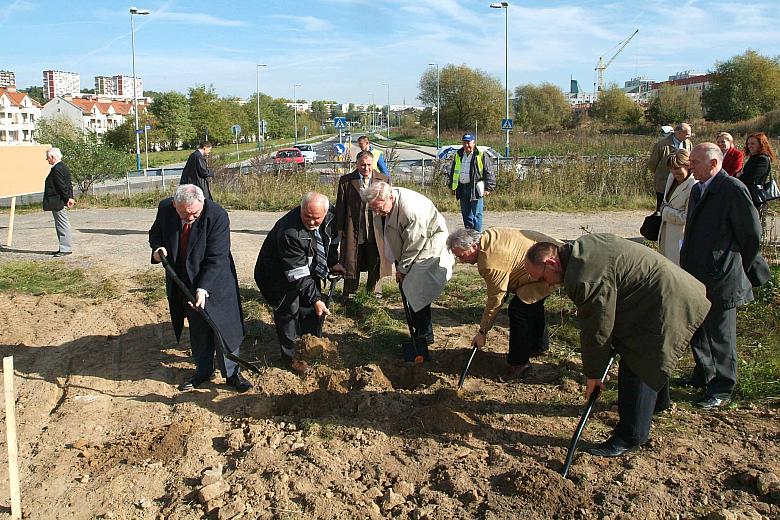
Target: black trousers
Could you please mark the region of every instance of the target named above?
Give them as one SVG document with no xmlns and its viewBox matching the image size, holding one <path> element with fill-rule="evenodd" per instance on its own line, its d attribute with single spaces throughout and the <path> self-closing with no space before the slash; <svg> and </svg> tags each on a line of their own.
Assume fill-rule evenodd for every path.
<svg viewBox="0 0 780 520">
<path fill-rule="evenodd" d="M 357 274 L 356 278 L 344 279 L 344 286 L 343 293 L 345 296 L 357 291 L 359 284 L 359 273 L 366 271 L 368 273 L 366 285 L 366 292 L 372 294 L 376 291 L 376 287 L 379 280 L 380 268 L 380 258 L 376 242 L 358 244 L 357 249 Z"/>
<path fill-rule="evenodd" d="M 521 301 L 517 296 L 513 296 L 508 306 L 509 326 L 510 324 L 508 360 L 509 365 L 522 366 L 528 363 L 531 354 L 543 352 L 549 350 L 549 338 L 544 311 L 544 299 L 532 304 L 527 304 Z"/>
<path fill-rule="evenodd" d="M 433 343 L 434 337 L 432 328 L 431 305 L 429 304 L 416 312 L 410 309 L 412 317 L 412 325 L 416 333 L 416 339 L 419 341 L 424 340 L 429 345 Z"/>
<path fill-rule="evenodd" d="M 313 306 L 302 305 L 300 297 L 297 291 L 291 291 L 285 297 L 282 303 L 273 313 L 275 327 L 280 345 L 282 357 L 293 358 L 296 352 L 296 341 L 304 334 L 317 335 L 318 331 L 319 318 L 317 317 Z"/>
<path fill-rule="evenodd" d="M 659 412 L 669 407 L 669 389 L 668 382 L 658 393 L 641 380 L 630 368 L 627 364 L 621 361 L 619 365 L 618 376 L 618 405 L 619 421 L 614 430 L 615 435 L 632 445 L 641 445 L 648 441 L 653 412 Z"/>
<path fill-rule="evenodd" d="M 215 368 L 214 363 L 215 357 L 222 376 L 226 378 L 237 374 L 240 368 L 236 363 L 224 357 L 219 349 L 217 337 L 207 323 L 198 312 L 185 303 L 182 304 L 189 324 L 190 340 L 192 356 L 196 366 L 196 372 L 194 377 L 205 380 L 209 379 Z M 239 347 L 231 348 L 226 345 L 231 354 L 239 356 Z"/>
<path fill-rule="evenodd" d="M 694 381 L 705 386 L 707 395 L 724 398 L 731 395 L 736 384 L 737 376 L 736 329 L 736 307 L 725 309 L 719 306 L 712 306 L 702 324 L 694 334 L 691 340 L 691 345 L 696 365 L 694 372 Z"/>
</svg>

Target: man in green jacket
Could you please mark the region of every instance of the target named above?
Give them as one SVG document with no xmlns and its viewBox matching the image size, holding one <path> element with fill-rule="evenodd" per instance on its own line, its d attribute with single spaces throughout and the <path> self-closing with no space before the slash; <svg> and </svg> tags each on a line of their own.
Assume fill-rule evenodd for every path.
<svg viewBox="0 0 780 520">
<path fill-rule="evenodd" d="M 567 294 L 577 306 L 580 330 L 583 370 L 587 378 L 586 399 L 597 386 L 604 387 L 600 379 L 606 367 L 612 350 L 621 356 L 618 374 L 618 404 L 619 422 L 608 440 L 591 448 L 588 453 L 599 456 L 615 457 L 637 448 L 647 442 L 653 413 L 664 410 L 669 403 L 668 382 L 678 360 L 687 350 L 690 339 L 705 317 L 710 307 L 704 285 L 665 257 L 640 244 L 609 234 L 589 234 L 563 246 L 543 242 L 530 247 L 526 257 L 526 270 L 531 277 L 542 280 L 551 285 L 563 285 Z"/>
</svg>

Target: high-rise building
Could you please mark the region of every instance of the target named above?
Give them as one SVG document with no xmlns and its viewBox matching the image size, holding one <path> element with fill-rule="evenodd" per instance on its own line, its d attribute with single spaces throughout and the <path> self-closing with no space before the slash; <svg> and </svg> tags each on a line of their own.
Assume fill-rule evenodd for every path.
<svg viewBox="0 0 780 520">
<path fill-rule="evenodd" d="M 100 95 L 115 95 L 115 90 L 114 79 L 110 76 L 95 76 L 95 94 Z"/>
<path fill-rule="evenodd" d="M 68 94 L 75 95 L 79 94 L 80 90 L 80 77 L 78 73 L 49 70 L 43 71 L 43 95 L 46 100 L 61 96 Z"/>
<path fill-rule="evenodd" d="M 15 78 L 15 73 L 11 71 L 0 70 L 0 88 L 5 88 L 10 86 L 13 87 L 16 85 Z"/>
<path fill-rule="evenodd" d="M 123 96 L 129 98 L 133 98 L 134 94 L 133 89 L 133 76 L 115 75 L 113 78 L 115 92 L 113 93 L 118 96 Z M 135 79 L 135 95 L 139 97 L 143 97 L 143 82 L 141 78 L 137 77 Z"/>
</svg>

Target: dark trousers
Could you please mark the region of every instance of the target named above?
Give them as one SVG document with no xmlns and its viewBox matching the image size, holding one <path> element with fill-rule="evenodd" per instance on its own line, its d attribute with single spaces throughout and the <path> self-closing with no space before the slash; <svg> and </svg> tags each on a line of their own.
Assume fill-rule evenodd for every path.
<svg viewBox="0 0 780 520">
<path fill-rule="evenodd" d="M 412 320 L 412 325 L 416 333 L 416 340 L 425 340 L 427 344 L 432 344 L 434 340 L 432 326 L 431 309 L 431 305 L 429 304 L 416 312 L 410 309 Z"/>
<path fill-rule="evenodd" d="M 691 345 L 696 365 L 694 372 L 694 381 L 705 385 L 707 396 L 723 397 L 730 396 L 736 384 L 737 376 L 736 329 L 736 307 L 725 309 L 719 306 L 712 306 L 702 324 L 694 334 L 691 340 Z"/>
<path fill-rule="evenodd" d="M 376 287 L 379 280 L 380 268 L 380 258 L 376 242 L 358 244 L 357 253 L 357 269 L 356 278 L 344 279 L 344 285 L 343 294 L 346 295 L 356 292 L 359 284 L 359 273 L 366 271 L 368 273 L 366 285 L 366 292 L 372 294 L 376 291 Z"/>
<path fill-rule="evenodd" d="M 509 344 L 508 361 L 509 365 L 520 366 L 527 364 L 532 354 L 543 352 L 549 350 L 549 339 L 544 311 L 544 299 L 532 304 L 526 304 L 515 295 L 508 304 L 509 328 Z"/>
<path fill-rule="evenodd" d="M 301 300 L 298 292 L 290 292 L 285 297 L 283 302 L 273 313 L 275 326 L 283 357 L 294 358 L 296 351 L 296 341 L 304 334 L 317 335 L 319 320 L 315 313 L 314 307 L 301 305 Z"/>
<path fill-rule="evenodd" d="M 660 211 L 662 204 L 663 206 L 664 196 L 664 192 L 656 192 L 657 203 L 656 206 L 656 212 Z"/>
<path fill-rule="evenodd" d="M 184 303 L 184 309 L 189 325 L 192 356 L 196 366 L 196 372 L 194 377 L 205 380 L 209 379 L 215 368 L 214 364 L 215 356 L 222 376 L 226 378 L 239 373 L 239 366 L 234 362 L 224 357 L 217 343 L 218 339 L 207 323 L 196 310 Z M 233 349 L 226 345 L 231 354 L 238 356 L 240 351 L 238 346 Z"/>
<path fill-rule="evenodd" d="M 619 365 L 618 376 L 618 405 L 619 421 L 614 430 L 615 435 L 632 445 L 641 445 L 648 441 L 653 413 L 662 411 L 669 406 L 669 387 L 667 383 L 658 393 L 645 383 L 631 370 L 627 364 L 621 361 Z"/>
</svg>

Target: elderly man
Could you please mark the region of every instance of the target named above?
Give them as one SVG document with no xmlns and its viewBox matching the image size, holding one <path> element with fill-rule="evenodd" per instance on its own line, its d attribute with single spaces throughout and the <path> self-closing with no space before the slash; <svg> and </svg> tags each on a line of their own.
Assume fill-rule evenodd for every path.
<svg viewBox="0 0 780 520">
<path fill-rule="evenodd" d="M 304 194 L 300 206 L 294 208 L 277 221 L 263 243 L 255 266 L 254 277 L 260 291 L 273 310 L 274 322 L 283 358 L 295 372 L 304 373 L 308 368 L 305 362 L 296 356 L 297 340 L 304 334 L 318 335 L 318 322 L 330 313 L 323 299 L 322 290 L 329 273 L 329 268 L 337 263 L 338 247 L 339 240 L 334 228 L 334 211 L 325 195 L 314 192 Z"/>
<path fill-rule="evenodd" d="M 236 271 L 230 249 L 230 234 L 228 214 L 217 204 L 205 199 L 202 191 L 195 185 L 179 185 L 173 198 L 164 199 L 159 205 L 156 218 L 149 232 L 149 243 L 152 250 L 152 263 L 158 263 L 162 253 L 170 258 L 178 276 L 196 296 L 196 306 L 206 310 L 218 328 L 228 350 L 237 357 L 245 333 L 242 308 L 239 295 Z M 228 385 L 240 392 L 248 391 L 252 385 L 241 376 L 239 367 L 220 353 L 215 334 L 197 311 L 186 302 L 183 295 L 166 274 L 166 286 L 171 318 L 176 337 L 180 339 L 185 316 L 189 324 L 192 355 L 196 365 L 195 374 L 178 388 L 183 391 L 191 390 L 210 380 L 213 374 L 215 353 L 220 370 Z"/>
<path fill-rule="evenodd" d="M 200 187 L 204 194 L 204 197 L 208 200 L 213 200 L 210 189 L 209 179 L 215 175 L 208 168 L 206 158 L 210 153 L 213 145 L 207 141 L 202 141 L 199 146 L 189 157 L 182 171 L 182 175 L 180 180 L 180 184 L 192 184 Z"/>
<path fill-rule="evenodd" d="M 736 307 L 753 301 L 752 286 L 762 285 L 768 278 L 768 268 L 760 253 L 761 226 L 758 215 L 746 187 L 737 179 L 729 176 L 722 168 L 723 154 L 714 143 L 702 143 L 694 148 L 690 156 L 690 164 L 698 184 L 692 187 L 679 265 L 699 280 L 706 286 L 708 299 L 713 304 L 704 322 L 691 341 L 696 367 L 690 385 L 704 388 L 705 394 L 696 404 L 703 409 L 718 408 L 729 403 L 737 378 L 736 329 Z"/>
<path fill-rule="evenodd" d="M 508 379 L 520 379 L 531 367 L 529 360 L 531 356 L 545 353 L 550 346 L 544 311 L 544 300 L 553 291 L 553 287 L 529 277 L 525 265 L 525 253 L 536 242 L 549 242 L 561 245 L 556 239 L 537 232 L 510 228 L 491 228 L 481 233 L 473 229 L 460 229 L 452 232 L 447 239 L 447 246 L 461 262 L 477 265 L 480 276 L 485 280 L 487 288 L 487 299 L 477 334 L 472 338 L 472 344 L 478 348 L 484 348 L 486 337 L 500 311 L 507 293 L 514 294 L 508 306 L 509 326 Z"/>
<path fill-rule="evenodd" d="M 403 188 L 394 188 L 383 182 L 377 182 L 370 185 L 363 193 L 363 199 L 374 213 L 374 218 L 383 224 L 385 253 L 389 260 L 395 263 L 396 279 L 404 292 L 412 312 L 412 325 L 417 334 L 417 345 L 432 344 L 434 339 L 431 318 L 431 304 L 439 295 L 452 274 L 454 259 L 447 249 L 446 242 L 448 232 L 444 218 L 431 201 L 419 193 Z"/>
<path fill-rule="evenodd" d="M 371 152 L 373 160 L 372 169 L 378 171 L 389 178 L 390 176 L 390 172 L 384 157 L 384 155 L 381 150 L 373 147 L 366 135 L 358 137 L 357 144 L 361 151 L 367 151 Z"/>
<path fill-rule="evenodd" d="M 58 250 L 52 255 L 57 258 L 72 254 L 71 231 L 67 210 L 73 207 L 75 202 L 70 171 L 62 161 L 62 154 L 59 148 L 49 148 L 46 152 L 46 160 L 52 167 L 45 180 L 44 194 L 42 203 L 44 211 L 51 211 L 54 219 L 56 232 L 59 245 Z"/>
<path fill-rule="evenodd" d="M 464 227 L 481 231 L 483 219 L 484 203 L 483 197 L 495 189 L 496 181 L 492 161 L 489 157 L 478 149 L 475 144 L 475 136 L 469 132 L 462 136 L 463 147 L 456 152 L 450 171 L 448 182 L 456 198 L 460 203 Z"/>
<path fill-rule="evenodd" d="M 678 359 L 684 352 L 695 330 L 703 321 L 710 306 L 706 298 L 704 286 L 696 279 L 656 252 L 644 246 L 610 234 L 590 234 L 579 238 L 571 244 L 560 246 L 550 243 L 538 243 L 530 248 L 526 257 L 526 270 L 531 277 L 542 280 L 552 286 L 562 284 L 567 294 L 576 305 L 580 328 L 583 370 L 587 378 L 586 397 L 598 386 L 604 388 L 601 380 L 612 351 L 620 355 L 618 378 L 618 406 L 619 420 L 611 437 L 606 441 L 589 449 L 591 454 L 610 457 L 619 456 L 640 446 L 648 440 L 653 413 L 662 411 L 668 404 L 668 381 Z"/>
<path fill-rule="evenodd" d="M 389 182 L 389 177 L 373 169 L 374 158 L 371 151 L 361 151 L 357 157 L 357 170 L 339 177 L 335 214 L 335 226 L 340 238 L 340 258 L 339 263 L 344 269 L 344 296 L 349 296 L 357 290 L 361 271 L 367 271 L 366 293 L 377 294 L 377 284 L 380 278 L 392 274 L 392 265 L 384 259 L 384 248 L 376 246 L 383 243 L 381 226 L 375 223 L 372 213 L 360 196 L 374 182 Z"/>
<path fill-rule="evenodd" d="M 662 138 L 655 143 L 646 164 L 649 171 L 653 173 L 653 180 L 657 198 L 657 202 L 656 211 L 659 211 L 663 203 L 664 192 L 669 172 L 667 164 L 668 159 L 676 150 L 681 149 L 691 150 L 692 144 L 689 138 L 692 132 L 690 125 L 686 123 L 680 123 L 674 129 L 673 133 L 666 137 Z"/>
</svg>

